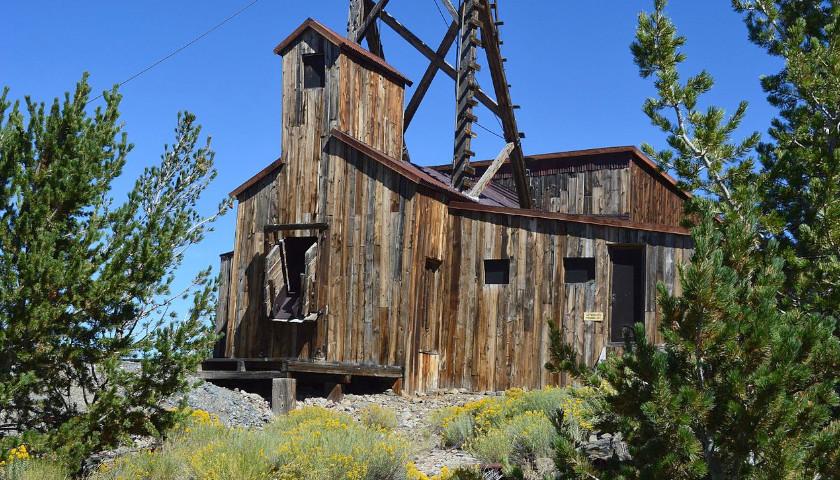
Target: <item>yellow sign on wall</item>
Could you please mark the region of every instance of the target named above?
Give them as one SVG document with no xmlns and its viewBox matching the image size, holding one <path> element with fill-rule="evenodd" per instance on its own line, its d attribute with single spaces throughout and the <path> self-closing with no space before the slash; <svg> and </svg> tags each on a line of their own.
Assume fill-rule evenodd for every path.
<svg viewBox="0 0 840 480">
<path fill-rule="evenodd" d="M 603 312 L 584 312 L 584 321 L 597 322 L 603 322 L 604 318 L 604 316 Z"/>
</svg>

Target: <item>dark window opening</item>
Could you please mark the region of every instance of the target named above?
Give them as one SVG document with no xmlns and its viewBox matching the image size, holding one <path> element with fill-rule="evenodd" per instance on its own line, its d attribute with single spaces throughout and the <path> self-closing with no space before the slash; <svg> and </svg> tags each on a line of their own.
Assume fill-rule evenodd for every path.
<svg viewBox="0 0 840 480">
<path fill-rule="evenodd" d="M 304 76 L 304 88 L 321 88 L 325 86 L 325 60 L 323 54 L 303 54 Z"/>
<path fill-rule="evenodd" d="M 510 278 L 510 259 L 484 259 L 484 281 L 485 285 L 498 284 L 509 284 Z"/>
<path fill-rule="evenodd" d="M 289 277 L 289 292 L 293 294 L 299 294 L 301 290 L 301 276 L 305 273 L 306 265 L 305 254 L 310 247 L 317 242 L 317 237 L 289 237 L 284 239 L 286 257 L 286 261 Z"/>
<path fill-rule="evenodd" d="M 595 282 L 595 271 L 596 265 L 595 258 L 587 257 L 589 258 L 564 258 L 564 270 L 565 274 L 564 281 L 566 284 L 579 283 L 586 283 L 591 281 Z"/>
</svg>

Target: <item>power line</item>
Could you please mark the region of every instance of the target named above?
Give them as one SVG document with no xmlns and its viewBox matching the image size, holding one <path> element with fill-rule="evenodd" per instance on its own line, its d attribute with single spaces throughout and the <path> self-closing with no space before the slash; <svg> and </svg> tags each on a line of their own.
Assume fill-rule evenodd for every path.
<svg viewBox="0 0 840 480">
<path fill-rule="evenodd" d="M 446 18 L 442 11 L 440 6 L 438 0 L 433 0 L 433 4 L 434 3 L 436 7 L 445 26 L 448 28 L 449 24 L 446 20 Z"/>
<path fill-rule="evenodd" d="M 261 0 L 252 0 L 252 1 L 230 15 L 212 27 L 190 41 L 149 65 L 118 84 L 117 86 L 121 87 L 126 84 L 154 68 L 199 41 L 214 31 L 221 27 L 241 14 Z M 104 94 L 101 94 L 96 97 L 88 101 L 86 105 L 91 103 L 103 97 Z"/>
<path fill-rule="evenodd" d="M 484 126 L 475 120 L 474 122 L 477 126 L 490 133 L 504 140 L 505 140 L 505 137 L 498 133 Z"/>
</svg>

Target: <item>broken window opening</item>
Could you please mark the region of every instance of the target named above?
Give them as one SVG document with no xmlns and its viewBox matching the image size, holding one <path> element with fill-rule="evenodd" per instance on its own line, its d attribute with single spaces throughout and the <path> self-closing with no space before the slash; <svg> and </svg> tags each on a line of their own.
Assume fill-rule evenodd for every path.
<svg viewBox="0 0 840 480">
<path fill-rule="evenodd" d="M 317 254 L 317 237 L 289 237 L 282 240 L 270 250 L 266 260 L 266 301 L 270 320 L 287 321 L 310 319 L 310 309 L 314 307 L 312 300 L 314 295 L 314 279 Z"/>
</svg>

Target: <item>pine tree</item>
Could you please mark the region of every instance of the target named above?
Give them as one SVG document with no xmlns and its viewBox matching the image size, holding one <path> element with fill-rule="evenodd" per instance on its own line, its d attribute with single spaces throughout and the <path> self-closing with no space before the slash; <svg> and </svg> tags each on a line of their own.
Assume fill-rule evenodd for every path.
<svg viewBox="0 0 840 480">
<path fill-rule="evenodd" d="M 24 441 L 56 450 L 77 464 L 89 451 L 115 445 L 129 434 L 156 434 L 172 425 L 179 413 L 162 409 L 159 401 L 188 389 L 187 375 L 207 353 L 212 340 L 207 320 L 213 306 L 215 282 L 208 269 L 200 273 L 184 291 L 172 292 L 174 274 L 189 247 L 201 241 L 213 220 L 229 206 L 224 202 L 210 217 L 201 217 L 195 203 L 216 174 L 209 142 L 197 147 L 200 131 L 192 114 L 179 114 L 174 146 L 165 148 L 159 165 L 145 169 L 122 203 L 112 196 L 112 182 L 120 175 L 131 147 L 119 121 L 118 107 L 121 98 L 115 89 L 104 94 L 104 105 L 87 114 L 90 89 L 85 76 L 61 104 L 57 98 L 49 109 L 26 96 L 24 108 L 7 100 L 8 88 L 0 96 L 0 375 L 0 431 L 5 432 L 2 443 Z M 193 301 L 185 318 L 179 318 L 169 309 L 180 297 Z M 125 357 L 140 358 L 137 370 L 122 368 Z"/>
<path fill-rule="evenodd" d="M 832 1 L 757 0 L 753 1 L 733 0 L 736 11 L 744 13 L 750 39 L 773 55 L 783 58 L 785 63 L 782 71 L 762 78 L 762 85 L 771 104 L 779 109 L 779 116 L 772 123 L 769 133 L 772 140 L 759 146 L 760 158 L 765 171 L 763 205 L 768 225 L 783 248 L 787 262 L 789 303 L 836 317 L 840 306 L 840 180 L 840 41 L 840 2 Z"/>
<path fill-rule="evenodd" d="M 713 86 L 711 76 L 704 72 L 681 83 L 678 68 L 685 57 L 679 50 L 685 41 L 665 14 L 665 0 L 656 0 L 654 13 L 641 15 L 632 51 L 643 78 L 654 76 L 658 97 L 647 101 L 644 109 L 654 124 L 667 133 L 670 150 L 658 152 L 645 148 L 664 168 L 676 172 L 682 185 L 702 192 L 687 208 L 697 222 L 692 231 L 695 248 L 690 264 L 680 267 L 682 294 L 676 297 L 659 285 L 660 327 L 664 343 L 656 346 L 645 337 L 644 325 L 636 325 L 635 335 L 626 339 L 624 352 L 591 369 L 580 363 L 573 349 L 562 344 L 561 332 L 553 330 L 550 370 L 572 372 L 581 382 L 602 387 L 597 428 L 625 435 L 633 461 L 591 466 L 566 437 L 560 442 L 556 461 L 563 472 L 583 478 L 660 478 L 695 479 L 764 478 L 840 478 L 840 423 L 834 415 L 839 403 L 840 342 L 833 333 L 836 321 L 818 310 L 807 309 L 786 300 L 790 283 L 780 242 L 768 236 L 767 217 L 761 209 L 763 172 L 755 172 L 748 155 L 759 139 L 755 133 L 739 143 L 730 138 L 747 110 L 744 102 L 728 120 L 721 109 L 713 106 L 702 112 L 696 110 L 699 97 Z"/>
</svg>

